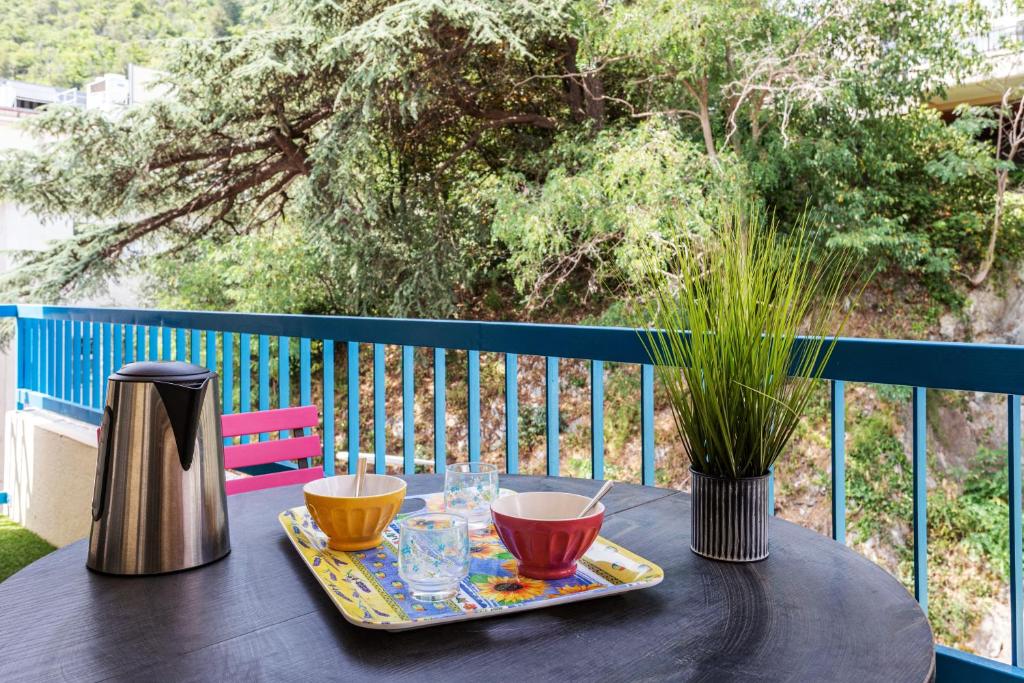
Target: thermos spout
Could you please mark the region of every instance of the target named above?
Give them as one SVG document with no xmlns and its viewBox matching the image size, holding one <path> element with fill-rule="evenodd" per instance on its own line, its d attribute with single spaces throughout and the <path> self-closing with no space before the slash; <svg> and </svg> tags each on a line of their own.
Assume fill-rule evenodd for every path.
<svg viewBox="0 0 1024 683">
<path fill-rule="evenodd" d="M 177 383 L 160 381 L 154 383 L 166 410 L 176 443 L 179 460 L 183 469 L 189 471 L 194 457 L 197 431 L 201 415 L 205 393 L 209 384 L 209 379 Z"/>
</svg>

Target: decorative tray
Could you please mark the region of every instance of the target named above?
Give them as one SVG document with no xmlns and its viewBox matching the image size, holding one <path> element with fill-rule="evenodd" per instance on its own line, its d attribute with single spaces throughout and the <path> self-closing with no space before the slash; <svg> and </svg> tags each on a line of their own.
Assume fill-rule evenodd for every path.
<svg viewBox="0 0 1024 683">
<path fill-rule="evenodd" d="M 599 536 L 580 562 L 575 575 L 564 579 L 545 581 L 518 576 L 516 561 L 501 543 L 492 526 L 471 534 L 471 560 L 469 576 L 461 582 L 459 594 L 450 601 L 430 603 L 418 601 L 409 596 L 398 572 L 397 548 L 399 531 L 396 519 L 385 531 L 383 545 L 366 551 L 346 552 L 327 549 L 325 536 L 315 524 L 304 505 L 280 513 L 279 519 L 292 543 L 316 578 L 348 621 L 360 627 L 397 631 L 512 613 L 605 596 L 655 586 L 664 578 L 660 567 Z M 419 499 L 428 511 L 443 508 L 443 494 L 435 493 L 422 496 L 408 496 L 407 501 Z M 502 496 L 510 492 L 502 488 Z"/>
</svg>

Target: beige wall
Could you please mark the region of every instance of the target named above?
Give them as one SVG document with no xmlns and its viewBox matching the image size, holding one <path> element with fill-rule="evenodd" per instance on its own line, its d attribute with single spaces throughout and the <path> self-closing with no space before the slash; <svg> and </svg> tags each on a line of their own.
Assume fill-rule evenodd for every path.
<svg viewBox="0 0 1024 683">
<path fill-rule="evenodd" d="M 10 497 L 6 512 L 12 519 L 58 547 L 88 536 L 96 460 L 96 427 L 43 410 L 30 409 L 6 412 L 4 451 L 4 488 Z"/>
</svg>

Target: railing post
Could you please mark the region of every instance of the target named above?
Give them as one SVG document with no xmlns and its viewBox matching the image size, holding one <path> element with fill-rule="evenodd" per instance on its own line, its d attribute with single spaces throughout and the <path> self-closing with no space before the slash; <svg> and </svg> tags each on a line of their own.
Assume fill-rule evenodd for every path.
<svg viewBox="0 0 1024 683">
<path fill-rule="evenodd" d="M 16 323 L 16 347 L 17 351 L 16 366 L 16 385 L 15 389 L 16 399 L 16 408 L 20 410 L 24 409 L 24 405 L 21 399 L 21 390 L 25 385 L 27 349 L 26 337 L 27 321 L 21 318 L 17 318 Z"/>
<path fill-rule="evenodd" d="M 55 320 L 47 320 L 46 325 L 48 341 L 48 353 L 47 360 L 48 368 L 47 393 L 51 396 L 57 397 L 58 393 L 57 383 L 58 383 L 57 369 L 58 347 L 57 349 L 59 328 L 58 328 Z"/>
<path fill-rule="evenodd" d="M 446 350 L 442 348 L 434 348 L 434 447 L 435 473 L 440 474 L 445 472 L 446 464 Z"/>
<path fill-rule="evenodd" d="M 91 406 L 92 362 L 92 324 L 87 321 L 81 321 L 81 328 L 80 347 L 81 361 L 79 379 L 81 386 L 80 405 L 85 406 Z"/>
<path fill-rule="evenodd" d="M 559 357 L 549 356 L 546 359 L 545 393 L 546 415 L 546 440 L 547 476 L 558 476 L 560 461 L 559 447 L 560 429 L 559 394 Z"/>
<path fill-rule="evenodd" d="M 323 425 L 324 471 L 326 476 L 335 476 L 335 380 L 334 367 L 334 341 L 326 338 L 323 342 Z"/>
<path fill-rule="evenodd" d="M 27 390 L 32 391 L 36 390 L 35 382 L 36 377 L 38 341 L 38 336 L 35 321 L 30 319 L 26 321 L 25 329 L 26 331 L 26 371 L 24 375 L 24 385 Z"/>
<path fill-rule="evenodd" d="M 192 329 L 190 335 L 190 342 L 189 355 L 190 363 L 197 365 L 201 365 L 202 332 L 198 329 Z"/>
<path fill-rule="evenodd" d="M 252 385 L 251 366 L 251 335 L 247 333 L 241 333 L 239 337 L 239 379 L 240 397 L 239 412 L 251 412 L 252 408 L 251 385 Z M 240 438 L 240 443 L 244 444 L 249 443 L 249 436 L 247 435 Z"/>
<path fill-rule="evenodd" d="M 467 382 L 467 434 L 468 456 L 470 462 L 478 462 L 481 456 L 480 447 L 480 355 L 478 350 L 469 350 L 467 354 L 468 377 Z"/>
<path fill-rule="evenodd" d="M 359 443 L 359 344 L 350 340 L 347 344 L 347 402 L 348 422 L 347 426 L 348 436 L 347 442 L 348 454 L 348 474 L 354 474 L 359 463 L 360 448 Z"/>
<path fill-rule="evenodd" d="M 835 541 L 845 544 L 846 518 L 845 457 L 845 390 L 843 381 L 836 380 L 831 382 L 830 389 L 831 436 L 832 500 L 832 536 Z"/>
<path fill-rule="evenodd" d="M 136 341 L 135 357 L 136 361 L 142 361 L 146 360 L 145 326 L 137 325 L 135 328 L 135 343 Z"/>
<path fill-rule="evenodd" d="M 74 355 L 73 332 L 74 323 L 67 319 L 63 324 L 63 366 L 63 373 L 61 399 L 68 401 L 72 400 L 73 392 L 72 388 L 73 382 Z"/>
<path fill-rule="evenodd" d="M 506 472 L 510 474 L 517 474 L 519 469 L 519 454 L 518 441 L 519 437 L 518 422 L 518 354 L 506 353 L 505 358 L 505 409 L 506 443 Z"/>
<path fill-rule="evenodd" d="M 1024 588 L 1022 588 L 1022 540 L 1022 511 L 1021 507 L 1022 485 L 1021 460 L 1021 395 L 1008 395 L 1008 424 L 1007 428 L 1008 448 L 1008 490 L 1009 536 L 1011 631 L 1012 640 L 1011 663 L 1015 666 L 1020 666 L 1024 651 Z"/>
<path fill-rule="evenodd" d="M 24 344 L 19 344 L 23 353 L 19 353 L 19 357 L 24 359 L 22 364 L 23 368 L 20 378 L 19 387 L 29 391 L 33 390 L 32 383 L 34 346 L 33 341 L 33 321 L 28 319 L 23 322 L 19 319 L 23 333 Z"/>
<path fill-rule="evenodd" d="M 415 460 L 414 387 L 414 346 L 402 346 L 402 412 L 403 456 L 403 473 L 408 475 L 415 474 Z"/>
<path fill-rule="evenodd" d="M 82 369 L 82 343 L 81 322 L 77 321 L 72 321 L 72 334 L 71 357 L 72 368 L 71 387 L 71 398 L 72 402 L 77 404 L 81 403 L 81 397 L 83 380 Z"/>
<path fill-rule="evenodd" d="M 267 335 L 261 334 L 258 339 L 258 410 L 263 411 L 270 409 L 270 360 L 269 356 L 270 352 L 269 338 Z M 263 442 L 269 440 L 269 434 L 263 433 L 259 435 L 259 441 Z"/>
<path fill-rule="evenodd" d="M 134 353 L 132 341 L 134 335 L 133 326 L 129 324 L 125 324 L 123 327 L 124 345 L 123 356 L 123 363 L 126 364 L 133 362 L 134 358 Z"/>
<path fill-rule="evenodd" d="M 65 359 L 65 322 L 60 320 L 54 320 L 55 327 L 54 329 L 55 337 L 54 360 L 54 383 L 52 395 L 58 398 L 63 398 L 64 394 L 64 383 L 65 379 L 64 375 Z"/>
<path fill-rule="evenodd" d="M 592 479 L 599 480 L 604 480 L 604 368 L 602 361 L 591 361 L 590 368 L 591 394 L 590 398 L 591 410 L 591 443 Z"/>
<path fill-rule="evenodd" d="M 222 386 L 223 410 L 223 414 L 230 414 L 234 412 L 234 334 L 230 332 L 223 332 L 222 335 L 222 372 L 223 382 Z"/>
<path fill-rule="evenodd" d="M 91 406 L 95 409 L 101 409 L 101 398 L 103 394 L 101 371 L 101 358 L 102 348 L 101 343 L 102 327 L 100 323 L 96 322 L 91 322 L 91 368 L 92 372 L 91 377 Z"/>
<path fill-rule="evenodd" d="M 654 382 L 653 365 L 645 364 L 641 366 L 641 445 L 642 457 L 641 480 L 643 485 L 653 485 L 655 481 L 654 438 L 654 425 L 653 386 Z"/>
<path fill-rule="evenodd" d="M 285 408 L 290 406 L 290 337 L 286 336 L 278 336 L 278 408 Z M 287 432 L 283 432 L 281 436 L 283 438 L 290 436 Z"/>
<path fill-rule="evenodd" d="M 119 370 L 124 364 L 124 337 L 125 327 L 119 324 L 115 324 L 112 329 L 113 339 L 113 361 L 112 369 L 115 371 Z"/>
<path fill-rule="evenodd" d="M 300 405 L 311 405 L 311 340 L 303 336 L 300 340 Z M 311 434 L 311 428 L 305 428 L 303 434 L 307 436 Z"/>
<path fill-rule="evenodd" d="M 924 612 L 928 614 L 927 559 L 926 466 L 926 432 L 927 428 L 926 411 L 926 389 L 922 387 L 913 387 L 913 527 L 914 543 L 914 574 L 915 596 Z"/>
<path fill-rule="evenodd" d="M 102 328 L 102 342 L 103 346 L 102 359 L 103 366 L 101 373 L 101 406 L 106 404 L 108 384 L 107 379 L 112 372 L 113 351 L 112 346 L 113 335 L 112 332 L 112 325 L 109 323 L 103 323 Z"/>
<path fill-rule="evenodd" d="M 376 473 L 382 474 L 386 472 L 386 406 L 385 383 L 385 348 L 383 344 L 377 343 L 373 345 L 373 387 L 374 461 L 374 469 Z"/>
</svg>

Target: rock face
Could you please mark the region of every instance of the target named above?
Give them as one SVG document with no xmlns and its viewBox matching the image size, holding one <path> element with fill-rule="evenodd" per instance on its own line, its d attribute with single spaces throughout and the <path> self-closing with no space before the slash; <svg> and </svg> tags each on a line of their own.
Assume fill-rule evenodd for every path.
<svg viewBox="0 0 1024 683">
<path fill-rule="evenodd" d="M 959 392 L 929 392 L 929 418 L 930 436 L 934 436 L 935 452 L 939 465 L 944 468 L 968 465 L 980 447 L 1005 448 L 1006 396 Z M 962 315 L 946 314 L 939 319 L 939 337 L 944 341 L 1023 345 L 1024 341 L 1024 270 L 1009 277 L 997 287 L 990 284 L 985 288 L 972 291 L 969 295 Z"/>
<path fill-rule="evenodd" d="M 1024 344 L 1024 268 L 996 287 L 990 284 L 985 288 L 972 291 L 968 296 L 963 317 L 948 313 L 939 319 L 939 335 L 945 341 L 967 341 L 985 343 Z"/>
<path fill-rule="evenodd" d="M 971 645 L 975 653 L 1004 662 L 1009 664 L 1011 651 L 1011 631 L 1008 589 L 999 598 L 987 611 L 974 633 Z"/>
</svg>

